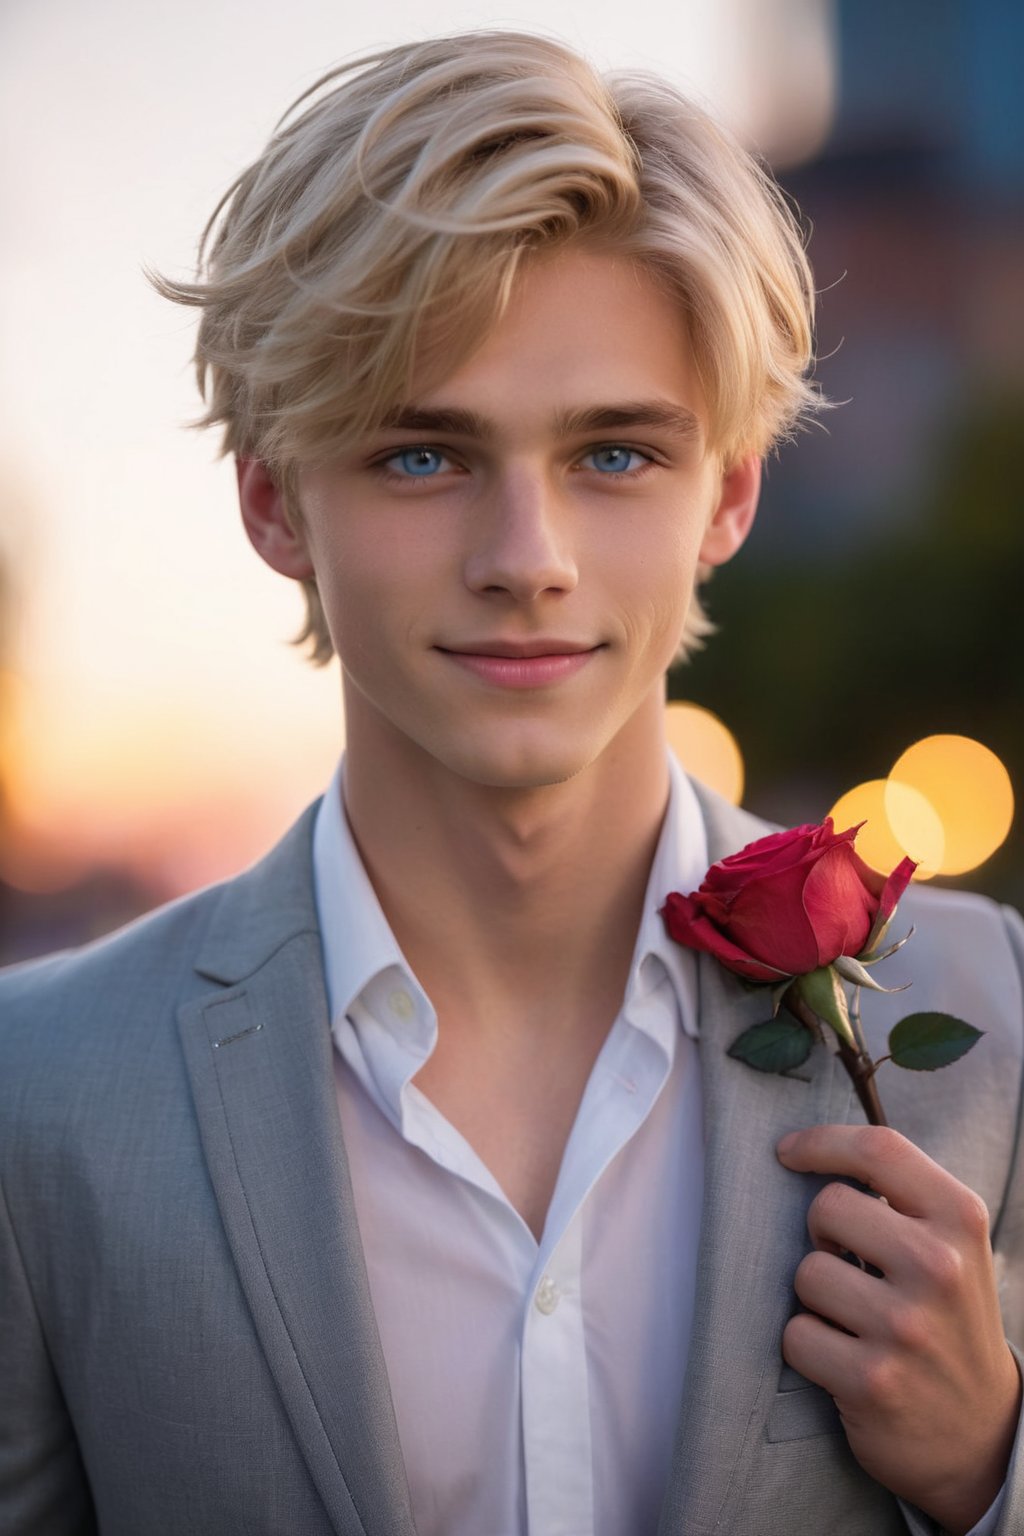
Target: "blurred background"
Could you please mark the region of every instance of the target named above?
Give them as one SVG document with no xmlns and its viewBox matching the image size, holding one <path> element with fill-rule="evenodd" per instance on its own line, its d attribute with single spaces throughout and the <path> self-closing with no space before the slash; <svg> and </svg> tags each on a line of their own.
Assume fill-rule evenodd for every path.
<svg viewBox="0 0 1024 1536">
<path fill-rule="evenodd" d="M 217 460 L 214 437 L 183 430 L 198 408 L 190 366 L 193 320 L 153 294 L 142 268 L 189 276 L 199 233 L 225 186 L 262 147 L 281 111 L 335 61 L 370 48 L 471 26 L 513 26 L 560 35 L 604 68 L 631 65 L 666 72 L 705 103 L 771 164 L 807 222 L 820 299 L 818 380 L 838 408 L 770 463 L 760 517 L 748 549 L 708 587 L 708 605 L 720 631 L 701 655 L 670 678 L 672 741 L 686 763 L 761 814 L 787 823 L 819 819 L 840 803 L 859 821 L 857 786 L 868 784 L 900 847 L 922 837 L 922 869 L 1024 906 L 1024 862 L 1009 818 L 1024 778 L 1024 491 L 1024 111 L 1018 86 L 1024 10 L 1005 0 L 679 0 L 633 0 L 627 26 L 612 0 L 518 0 L 498 11 L 467 0 L 437 0 L 427 26 L 413 0 L 383 0 L 356 17 L 323 0 L 181 0 L 172 8 L 121 0 L 7 0 L 0 17 L 0 629 L 0 963 L 84 941 L 158 902 L 235 871 L 259 856 L 327 782 L 342 743 L 337 666 L 317 672 L 287 643 L 301 623 L 301 594 L 260 564 L 241 533 L 230 466 Z M 933 736 L 947 755 L 939 769 L 905 750 Z M 925 832 L 908 827 L 906 797 L 923 801 Z"/>
</svg>

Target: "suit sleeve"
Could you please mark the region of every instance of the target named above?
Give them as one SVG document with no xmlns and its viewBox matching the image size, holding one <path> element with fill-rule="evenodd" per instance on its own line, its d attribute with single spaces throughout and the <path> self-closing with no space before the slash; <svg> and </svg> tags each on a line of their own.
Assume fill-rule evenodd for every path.
<svg viewBox="0 0 1024 1536">
<path fill-rule="evenodd" d="M 1022 1088 L 1019 1093 L 1013 1155 L 1004 1198 L 993 1227 L 993 1246 L 1001 1307 L 1008 1340 L 1024 1378 L 1024 1042 L 1024 921 L 1014 909 L 1004 908 L 1003 913 L 1009 945 L 1015 961 L 1016 1025 L 1021 1053 Z M 1024 1530 L 1024 1414 L 1022 1410 L 994 1536 L 1019 1536 Z"/>
<path fill-rule="evenodd" d="M 1015 910 L 1005 907 L 1002 913 L 1015 972 L 1010 971 L 1008 1003 L 1016 1030 L 1020 1078 L 1016 1123 L 1013 1130 L 1013 1149 L 1004 1197 L 993 1226 L 992 1238 L 999 1295 L 1007 1338 L 1024 1380 L 1024 922 Z M 1024 1409 L 1023 1405 L 1006 1480 L 993 1506 L 967 1536 L 1020 1536 L 1024 1531 Z M 899 1504 L 911 1536 L 944 1536 L 939 1526 L 917 1508 L 900 1499 Z"/>
<path fill-rule="evenodd" d="M 93 1506 L 75 1435 L 49 1356 L 3 1190 L 0 1183 L 0 1438 L 0 1530 L 7 1536 L 93 1536 L 97 1529 Z"/>
</svg>

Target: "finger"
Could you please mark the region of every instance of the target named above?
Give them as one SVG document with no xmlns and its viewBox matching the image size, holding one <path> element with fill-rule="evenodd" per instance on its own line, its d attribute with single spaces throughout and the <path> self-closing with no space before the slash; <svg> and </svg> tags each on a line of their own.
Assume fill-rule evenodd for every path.
<svg viewBox="0 0 1024 1536">
<path fill-rule="evenodd" d="M 910 1269 L 912 1262 L 911 1242 L 916 1232 L 907 1224 L 915 1220 L 898 1213 L 889 1204 L 842 1183 L 830 1183 L 820 1190 L 807 1209 L 807 1228 L 815 1248 L 831 1253 L 850 1251 L 888 1275 L 897 1276 Z"/>
<path fill-rule="evenodd" d="M 779 1142 L 776 1153 L 785 1166 L 797 1172 L 812 1172 L 852 1177 L 884 1196 L 895 1210 L 903 1214 L 941 1220 L 955 1217 L 963 1194 L 971 1195 L 961 1184 L 911 1142 L 890 1127 L 870 1126 L 820 1125 L 790 1134 Z"/>
<path fill-rule="evenodd" d="M 810 1312 L 802 1312 L 791 1318 L 784 1329 L 782 1340 L 782 1355 L 786 1363 L 808 1380 L 820 1386 L 833 1397 L 847 1396 L 850 1381 L 856 1378 L 864 1347 L 861 1340 L 841 1331 Z"/>
<path fill-rule="evenodd" d="M 826 1252 L 814 1252 L 804 1257 L 794 1275 L 794 1290 L 801 1303 L 823 1319 L 858 1337 L 878 1340 L 887 1336 L 886 1309 L 891 1290 L 887 1283 L 871 1277 L 845 1261 Z"/>
</svg>

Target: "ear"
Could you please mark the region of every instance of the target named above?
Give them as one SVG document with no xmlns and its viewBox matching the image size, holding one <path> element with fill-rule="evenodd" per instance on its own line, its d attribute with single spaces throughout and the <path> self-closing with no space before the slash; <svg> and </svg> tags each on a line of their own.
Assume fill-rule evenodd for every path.
<svg viewBox="0 0 1024 1536">
<path fill-rule="evenodd" d="M 249 539 L 263 560 L 273 569 L 283 575 L 300 580 L 311 577 L 314 572 L 302 526 L 294 527 L 286 509 L 284 494 L 261 459 L 235 458 L 241 515 Z"/>
<path fill-rule="evenodd" d="M 761 482 L 761 458 L 755 454 L 748 454 L 722 475 L 720 498 L 707 527 L 700 551 L 700 561 L 712 566 L 724 564 L 738 551 L 748 536 L 756 514 Z"/>
</svg>

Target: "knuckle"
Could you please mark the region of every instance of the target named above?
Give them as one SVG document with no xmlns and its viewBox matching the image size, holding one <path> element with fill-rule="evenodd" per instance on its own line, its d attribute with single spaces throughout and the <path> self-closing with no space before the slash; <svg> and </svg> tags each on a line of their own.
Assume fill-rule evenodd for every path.
<svg viewBox="0 0 1024 1536">
<path fill-rule="evenodd" d="M 889 1317 L 889 1334 L 894 1344 L 904 1351 L 911 1354 L 920 1354 L 925 1351 L 932 1337 L 932 1330 L 922 1309 L 916 1306 L 909 1305 L 896 1308 Z"/>
<path fill-rule="evenodd" d="M 891 1127 L 865 1126 L 858 1130 L 858 1152 L 867 1159 L 873 1158 L 885 1162 L 895 1162 L 904 1157 L 909 1144 L 906 1137 Z"/>
<path fill-rule="evenodd" d="M 920 1265 L 933 1291 L 943 1296 L 950 1296 L 958 1292 L 962 1285 L 965 1271 L 964 1256 L 953 1243 L 937 1239 L 924 1247 L 920 1255 Z"/>
<path fill-rule="evenodd" d="M 857 1394 L 865 1404 L 881 1408 L 893 1402 L 897 1390 L 898 1370 L 892 1358 L 884 1353 L 874 1353 L 862 1360 L 858 1369 Z"/>
<path fill-rule="evenodd" d="M 987 1242 L 989 1238 L 990 1226 L 990 1217 L 987 1205 L 983 1198 L 970 1188 L 961 1185 L 958 1201 L 959 1218 L 962 1229 L 971 1239 Z"/>
</svg>

